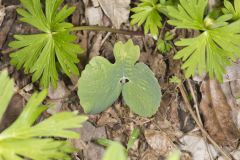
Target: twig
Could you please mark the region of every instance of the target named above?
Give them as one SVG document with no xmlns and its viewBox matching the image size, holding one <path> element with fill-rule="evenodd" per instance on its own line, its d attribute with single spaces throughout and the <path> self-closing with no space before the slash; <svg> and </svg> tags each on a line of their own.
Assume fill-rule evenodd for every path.
<svg viewBox="0 0 240 160">
<path fill-rule="evenodd" d="M 190 89 L 190 91 L 192 95 L 194 103 L 194 104 L 198 118 L 199 122 L 203 125 L 200 115 L 198 103 L 197 99 L 192 86 L 190 81 L 188 78 L 187 82 Z"/>
<path fill-rule="evenodd" d="M 193 98 L 194 103 L 194 107 L 195 107 L 198 119 L 202 126 L 203 126 L 203 122 L 202 122 L 199 110 L 198 101 L 193 89 L 192 85 L 189 79 L 188 78 L 187 82 L 190 89 L 191 94 Z M 207 148 L 207 150 L 211 160 L 213 160 L 212 154 L 210 150 L 209 146 L 207 142 L 207 138 L 208 137 L 204 136 L 204 141 Z"/>
<path fill-rule="evenodd" d="M 94 31 L 99 31 L 97 32 L 103 31 L 115 33 L 129 35 L 140 36 L 144 36 L 144 33 L 143 32 L 135 31 L 122 30 L 118 29 L 111 28 L 102 26 L 77 26 L 79 27 L 75 27 L 70 30 L 73 31 L 81 31 L 79 30 L 83 31 L 81 30 Z"/>
<path fill-rule="evenodd" d="M 206 136 L 206 137 L 218 150 L 226 159 L 227 160 L 232 160 L 232 158 L 230 154 L 225 152 L 211 137 L 205 130 L 195 114 L 195 113 L 192 108 L 187 97 L 187 95 L 184 87 L 181 83 L 179 86 L 178 84 L 178 87 L 180 91 L 183 98 L 185 104 L 192 117 L 200 129 L 203 135 Z"/>
</svg>

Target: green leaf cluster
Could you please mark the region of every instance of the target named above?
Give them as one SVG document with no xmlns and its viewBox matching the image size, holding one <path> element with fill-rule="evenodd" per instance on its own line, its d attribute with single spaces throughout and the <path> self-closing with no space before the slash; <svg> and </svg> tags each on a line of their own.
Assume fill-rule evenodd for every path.
<svg viewBox="0 0 240 160">
<path fill-rule="evenodd" d="M 180 0 L 180 4 L 176 7 L 170 6 L 167 7 L 169 16 L 173 18 L 167 22 L 170 24 L 176 26 L 176 28 L 191 29 L 197 30 L 201 33 L 199 36 L 192 38 L 182 39 L 174 44 L 184 48 L 175 55 L 175 59 L 182 59 L 184 63 L 181 68 L 185 70 L 186 77 L 194 76 L 196 73 L 199 74 L 208 73 L 211 78 L 216 78 L 221 82 L 223 78 L 223 73 L 225 73 L 225 68 L 231 64 L 239 55 L 238 51 L 240 48 L 240 21 L 228 22 L 233 16 L 230 14 L 222 15 L 216 19 L 212 19 L 204 14 L 208 4 L 208 0 Z"/>
<path fill-rule="evenodd" d="M 172 44 L 170 42 L 173 38 L 173 34 L 169 33 L 171 32 L 166 32 L 163 38 L 158 39 L 157 44 L 157 49 L 162 53 L 166 53 L 170 51 L 172 47 Z"/>
<path fill-rule="evenodd" d="M 159 31 L 158 31 L 162 26 L 162 22 L 161 24 L 162 18 L 159 13 L 161 11 L 162 5 L 158 3 L 158 0 L 141 0 L 141 3 L 136 7 L 131 9 L 131 10 L 134 14 L 131 17 L 131 23 L 132 25 L 137 24 L 140 26 L 144 23 L 144 31 L 146 35 L 149 32 L 149 30 L 153 37 L 157 38 L 158 36 Z"/>
<path fill-rule="evenodd" d="M 61 4 L 62 4 L 63 0 L 45 0 L 45 11 L 42 9 L 40 0 L 20 0 L 22 5 L 24 6 L 24 9 L 17 9 L 18 14 L 22 16 L 21 21 L 25 22 L 37 28 L 41 33 L 37 34 L 25 35 L 15 35 L 16 41 L 11 42 L 9 45 L 14 49 L 18 49 L 17 51 L 11 54 L 11 64 L 15 65 L 19 69 L 23 66 L 25 73 L 33 73 L 32 82 L 36 81 L 40 79 L 40 85 L 46 88 L 51 84 L 56 87 L 58 79 L 58 71 L 61 70 L 69 76 L 74 75 L 80 74 L 76 65 L 79 61 L 77 55 L 78 53 L 82 53 L 83 50 L 77 45 L 73 43 L 75 41 L 76 37 L 70 34 L 70 31 L 73 26 L 71 23 L 64 22 L 65 19 L 72 14 L 75 9 L 73 6 L 69 8 L 65 6 L 59 10 L 58 9 Z"/>
<path fill-rule="evenodd" d="M 108 107 L 114 103 L 121 93 L 126 103 L 134 113 L 144 116 L 148 117 L 153 115 L 157 110 L 160 104 L 161 96 L 161 90 L 158 82 L 153 73 L 148 66 L 142 63 L 136 63 L 139 58 L 140 54 L 140 50 L 138 46 L 135 46 L 130 39 L 128 42 L 124 44 L 121 42 L 115 43 L 114 49 L 115 63 L 113 64 L 104 58 L 99 56 L 92 59 L 83 72 L 79 80 L 78 87 L 78 93 L 80 100 L 80 102 L 83 107 L 85 112 L 88 113 L 95 114 L 104 111 Z"/>
<path fill-rule="evenodd" d="M 234 0 L 234 5 L 230 2 L 228 0 L 224 0 L 224 4 L 225 8 L 222 9 L 223 13 L 227 14 L 231 14 L 233 16 L 232 18 L 233 20 L 237 20 L 240 19 L 240 1 L 238 0 Z"/>
<path fill-rule="evenodd" d="M 23 111 L 15 122 L 9 127 L 0 133 L 0 160 L 22 160 L 26 159 L 41 160 L 57 160 L 61 159 L 66 160 L 71 160 L 69 154 L 75 151 L 71 144 L 61 138 L 78 138 L 79 134 L 69 129 L 81 127 L 81 123 L 85 121 L 88 118 L 84 116 L 78 116 L 76 112 L 66 112 L 58 113 L 41 122 L 37 123 L 36 122 L 41 113 L 47 109 L 48 107 L 40 104 L 45 98 L 47 94 L 47 90 L 45 90 L 38 94 L 35 93 L 29 100 Z M 3 71 L 5 72 L 0 73 L 0 115 L 0 119 L 2 119 L 3 114 L 6 110 L 6 106 L 7 106 L 13 94 L 13 81 L 8 79 L 7 72 Z M 58 140 L 52 137 L 58 138 Z"/>
<path fill-rule="evenodd" d="M 140 26 L 144 24 L 144 33 L 146 34 L 150 32 L 152 36 L 156 39 L 157 39 L 159 32 L 159 28 L 161 28 L 163 26 L 161 21 L 162 21 L 161 13 L 167 16 L 168 16 L 167 9 L 165 8 L 169 5 L 173 5 L 176 4 L 178 0 L 140 0 L 140 3 L 135 7 L 130 10 L 134 13 L 133 14 L 131 17 L 131 25 L 135 25 L 136 23 L 139 27 Z"/>
<path fill-rule="evenodd" d="M 172 76 L 169 80 L 170 83 L 177 84 L 177 85 L 181 84 L 181 79 L 180 79 L 176 76 Z"/>
</svg>

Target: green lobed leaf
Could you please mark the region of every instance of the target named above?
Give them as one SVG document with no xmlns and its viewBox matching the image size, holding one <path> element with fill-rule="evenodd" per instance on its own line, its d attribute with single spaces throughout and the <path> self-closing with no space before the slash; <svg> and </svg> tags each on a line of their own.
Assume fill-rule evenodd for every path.
<svg viewBox="0 0 240 160">
<path fill-rule="evenodd" d="M 59 71 L 57 65 L 59 64 L 64 73 L 70 77 L 72 75 L 78 75 L 79 73 L 78 69 L 76 65 L 79 61 L 77 55 L 83 52 L 79 45 L 72 43 L 76 40 L 76 36 L 70 34 L 70 29 L 74 26 L 70 23 L 63 22 L 65 19 L 72 14 L 75 8 L 65 6 L 59 10 L 58 9 L 61 4 L 62 4 L 63 0 L 55 0 L 51 1 L 45 0 L 45 14 L 42 9 L 40 0 L 20 0 L 25 9 L 18 9 L 18 13 L 22 16 L 21 20 L 35 27 L 44 33 L 29 35 L 16 35 L 14 36 L 16 40 L 10 43 L 9 46 L 13 48 L 18 50 L 10 55 L 11 59 L 11 64 L 15 65 L 19 69 L 23 66 L 25 73 L 33 73 L 32 81 L 34 82 L 40 79 L 40 85 L 47 89 L 51 83 L 55 88 L 58 80 L 58 73 Z"/>
<path fill-rule="evenodd" d="M 157 38 L 159 31 L 158 31 L 162 26 L 162 22 L 161 24 L 162 18 L 160 15 L 160 13 L 165 6 L 159 4 L 158 0 L 141 0 L 141 3 L 136 7 L 131 9 L 131 10 L 134 14 L 131 17 L 131 23 L 132 25 L 136 24 L 140 27 L 143 23 L 144 25 L 144 31 L 146 35 L 149 31 L 153 37 Z"/>
<path fill-rule="evenodd" d="M 174 19 L 169 20 L 168 23 L 179 28 L 186 28 L 199 30 L 203 30 L 205 29 L 204 22 L 204 12 L 206 7 L 208 3 L 208 0 L 180 0 L 180 5 L 179 3 L 178 7 L 170 6 L 167 7 L 169 16 L 173 18 Z"/>
<path fill-rule="evenodd" d="M 230 2 L 228 0 L 224 0 L 224 4 L 225 8 L 222 9 L 225 15 L 226 14 L 231 14 L 233 17 L 232 16 L 233 20 L 237 20 L 240 19 L 240 1 L 238 0 L 234 0 L 234 5 Z"/>
<path fill-rule="evenodd" d="M 0 122 L 1 120 L 3 115 L 7 108 L 8 104 L 11 99 L 14 92 L 14 84 L 13 80 L 11 80 L 9 79 L 7 71 L 3 71 L 1 72 L 0 73 L 0 83 L 1 81 L 0 86 Z"/>
<path fill-rule="evenodd" d="M 0 159 L 9 160 L 22 160 L 24 159 L 43 160 L 57 159 L 68 160 L 72 159 L 68 156 L 75 150 L 70 143 L 64 140 L 58 140 L 49 137 L 74 138 L 78 138 L 79 134 L 69 129 L 81 127 L 81 123 L 85 121 L 88 118 L 85 116 L 81 116 L 77 115 L 77 112 L 66 112 L 58 113 L 39 123 L 35 124 L 37 120 L 41 113 L 47 109 L 47 107 L 42 105 L 40 104 L 45 98 L 47 94 L 47 89 L 38 94 L 34 94 L 29 100 L 26 106 L 23 111 L 14 123 L 0 134 Z M 10 99 L 13 93 L 13 81 L 7 77 L 7 72 L 3 71 L 5 72 L 0 73 L 0 81 L 6 86 L 0 85 L 0 91 L 1 95 L 0 98 L 1 102 L 0 107 L 1 115 L 3 114 Z"/>
<path fill-rule="evenodd" d="M 151 70 L 145 64 L 141 63 L 135 64 L 139 58 L 140 54 L 140 50 L 138 46 L 134 46 L 131 40 L 124 44 L 121 42 L 116 43 L 114 47 L 114 54 L 116 61 L 113 65 L 106 59 L 101 57 L 97 57 L 93 58 L 82 73 L 82 75 L 79 80 L 78 87 L 78 94 L 80 98 L 80 102 L 83 107 L 85 112 L 95 114 L 103 111 L 113 103 L 119 96 L 122 90 L 123 98 L 126 103 L 134 113 L 138 114 L 142 116 L 152 116 L 157 110 L 160 104 L 161 94 L 160 87 L 157 80 Z"/>
<path fill-rule="evenodd" d="M 169 15 L 173 18 L 167 22 L 179 28 L 187 28 L 191 29 L 200 30 L 200 35 L 194 38 L 182 39 L 174 44 L 178 46 L 185 47 L 177 53 L 174 58 L 177 59 L 182 59 L 184 63 L 181 68 L 184 69 L 187 78 L 196 74 L 202 74 L 207 72 L 211 78 L 216 77 L 219 81 L 223 81 L 223 76 L 226 67 L 232 64 L 232 60 L 233 62 L 240 54 L 236 52 L 240 49 L 239 42 L 240 44 L 240 27 L 239 29 L 240 22 L 239 20 L 235 22 L 229 24 L 228 20 L 232 19 L 232 15 L 229 14 L 221 16 L 215 20 L 208 17 L 204 18 L 204 12 L 206 8 L 208 0 L 180 0 L 179 8 L 168 7 Z"/>
</svg>

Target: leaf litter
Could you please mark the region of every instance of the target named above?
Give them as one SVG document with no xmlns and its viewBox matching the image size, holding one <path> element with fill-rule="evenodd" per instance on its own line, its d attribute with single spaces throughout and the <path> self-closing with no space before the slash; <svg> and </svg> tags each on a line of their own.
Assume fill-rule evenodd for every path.
<svg viewBox="0 0 240 160">
<path fill-rule="evenodd" d="M 80 152 L 73 155 L 73 159 L 83 158 L 90 159 L 94 159 L 98 160 L 104 149 L 95 145 L 91 140 L 101 136 L 96 136 L 95 133 L 98 132 L 107 138 L 116 139 L 126 144 L 128 136 L 133 126 L 137 126 L 141 128 L 141 136 L 134 150 L 130 151 L 130 159 L 140 160 L 151 160 L 163 158 L 171 150 L 177 148 L 182 150 L 182 159 L 195 159 L 199 160 L 204 157 L 207 160 L 209 159 L 209 152 L 207 148 L 211 148 L 213 157 L 219 157 L 219 153 L 215 152 L 211 144 L 205 142 L 203 138 L 199 136 L 199 132 L 190 132 L 197 129 L 195 125 L 190 127 L 185 123 L 188 116 L 187 111 L 184 117 L 178 109 L 180 107 L 182 111 L 186 111 L 180 95 L 176 95 L 175 85 L 168 83 L 168 78 L 174 74 L 180 74 L 179 62 L 172 59 L 173 51 L 171 51 L 164 56 L 151 54 L 155 44 L 150 40 L 139 38 L 134 42 L 140 42 L 141 57 L 145 51 L 150 57 L 143 57 L 143 61 L 147 61 L 147 63 L 157 76 L 164 89 L 163 96 L 169 96 L 173 94 L 174 96 L 166 99 L 155 116 L 151 118 L 140 118 L 130 112 L 128 108 L 124 107 L 124 104 L 119 100 L 106 111 L 96 116 L 92 116 L 89 123 L 85 126 L 86 133 L 90 137 L 84 137 L 76 142 L 79 149 L 83 149 L 84 146 L 89 148 L 88 153 L 84 153 Z M 201 101 L 200 109 L 203 116 L 203 121 L 209 134 L 214 136 L 219 145 L 224 146 L 229 150 L 232 150 L 232 155 L 238 160 L 239 150 L 236 151 L 239 134 L 237 128 L 239 128 L 239 105 L 239 71 L 238 64 L 234 64 L 233 66 L 228 68 L 225 83 L 221 86 L 212 82 L 210 86 L 204 88 L 206 81 L 202 81 L 202 93 L 198 92 L 199 83 L 194 83 L 197 87 L 195 89 Z M 119 27 L 129 28 L 128 23 L 130 1 L 111 1 L 110 6 L 108 0 L 98 0 L 98 5 L 95 0 L 91 6 L 91 2 L 86 6 L 91 9 L 85 12 L 79 11 L 77 17 L 79 23 L 86 23 L 97 24 L 102 23 L 102 25 L 108 26 L 110 21 L 105 19 L 108 16 L 114 27 L 121 28 Z M 108 37 L 104 45 L 101 45 L 101 40 L 97 40 L 98 34 L 90 32 L 90 33 L 77 33 L 81 36 L 85 34 L 86 42 L 88 47 L 86 47 L 88 51 L 85 56 L 87 57 L 92 47 L 96 55 L 104 55 L 112 61 L 111 57 L 113 44 L 120 40 L 125 40 L 131 38 L 126 36 L 122 37 L 119 35 L 112 35 Z M 72 83 L 68 78 L 61 75 L 59 84 L 64 82 L 66 90 L 62 92 L 72 92 L 69 89 Z M 17 31 L 14 27 L 8 32 L 6 41 L 12 36 L 9 33 L 27 33 L 31 29 L 28 25 L 26 30 L 22 28 Z M 46 101 L 57 98 L 61 99 L 62 90 L 57 90 L 50 94 Z M 72 110 L 74 106 L 81 111 L 81 106 L 78 104 L 71 106 L 66 106 L 61 109 L 65 109 Z M 76 93 L 76 92 L 67 99 L 67 103 L 71 103 L 75 101 Z M 180 124 L 183 124 L 192 129 L 182 130 Z M 94 12 L 90 12 L 92 9 L 100 6 L 104 13 L 100 13 L 99 9 L 94 9 Z M 62 107 L 66 101 L 60 101 L 56 103 Z M 181 133 L 173 138 L 169 133 Z M 12 100 L 13 104 L 21 103 L 22 99 L 16 101 Z M 72 0 L 67 2 L 75 6 L 76 1 Z M 3 0 L 5 5 L 12 2 Z M 17 81 L 22 81 L 19 77 L 15 77 Z M 20 25 L 14 20 L 14 25 Z M 34 86 L 33 90 L 37 90 L 36 84 Z M 7 42 L 3 42 L 6 49 Z M 7 54 L 3 59 L 7 61 Z M 188 154 L 183 151 L 187 151 L 193 154 Z M 106 35 L 106 33 L 102 33 L 101 37 Z M 95 43 L 96 49 L 93 48 L 94 41 Z M 188 132 L 194 135 L 189 136 Z M 2 54 L 0 60 L 3 61 Z M 84 65 L 84 60 L 80 65 Z M 204 103 L 211 104 L 206 106 Z M 15 4 L 16 0 L 11 3 Z M 213 97 L 210 101 L 209 97 Z M 213 127 L 206 127 L 210 125 Z"/>
</svg>

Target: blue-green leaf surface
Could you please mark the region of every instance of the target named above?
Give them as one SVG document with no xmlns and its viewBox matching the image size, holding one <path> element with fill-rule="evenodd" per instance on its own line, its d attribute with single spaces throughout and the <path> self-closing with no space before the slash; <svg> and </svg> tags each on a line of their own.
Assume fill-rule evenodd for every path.
<svg viewBox="0 0 240 160">
<path fill-rule="evenodd" d="M 141 63 L 136 63 L 139 58 L 140 54 L 140 50 L 138 46 L 135 46 L 130 39 L 128 42 L 124 44 L 121 42 L 116 43 L 114 49 L 114 54 L 116 61 L 114 65 L 104 58 L 100 57 L 96 57 L 92 59 L 83 72 L 81 77 L 79 80 L 79 87 L 78 94 L 80 98 L 80 102 L 83 107 L 85 112 L 95 114 L 103 111 L 113 103 L 119 96 L 122 90 L 123 98 L 126 103 L 130 108 L 133 112 L 139 115 L 148 117 L 153 115 L 157 110 L 160 104 L 161 95 L 161 91 L 158 82 L 153 73 L 145 64 Z"/>
</svg>

